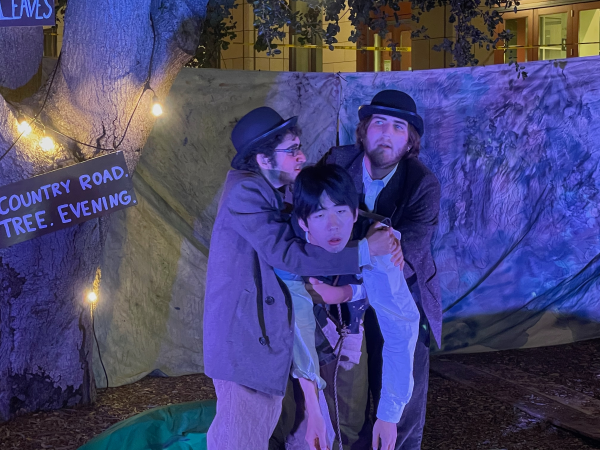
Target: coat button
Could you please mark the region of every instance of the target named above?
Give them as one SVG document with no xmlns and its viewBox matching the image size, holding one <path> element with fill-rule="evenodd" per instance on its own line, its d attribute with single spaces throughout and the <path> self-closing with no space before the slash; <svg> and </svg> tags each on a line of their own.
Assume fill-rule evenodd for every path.
<svg viewBox="0 0 600 450">
<path fill-rule="evenodd" d="M 275 300 L 272 296 L 268 296 L 266 299 L 266 304 L 269 305 L 273 305 L 275 301 Z"/>
<path fill-rule="evenodd" d="M 260 337 L 259 340 L 260 344 L 264 346 L 267 345 L 267 342 L 265 338 L 264 337 Z"/>
</svg>

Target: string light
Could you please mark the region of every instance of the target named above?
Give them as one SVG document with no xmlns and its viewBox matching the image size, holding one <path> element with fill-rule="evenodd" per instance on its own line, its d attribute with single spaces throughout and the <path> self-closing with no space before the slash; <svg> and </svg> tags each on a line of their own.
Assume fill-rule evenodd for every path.
<svg viewBox="0 0 600 450">
<path fill-rule="evenodd" d="M 88 293 L 87 297 L 88 303 L 89 301 L 92 305 L 93 304 L 98 300 L 98 297 L 96 293 L 92 291 Z"/>
<path fill-rule="evenodd" d="M 163 113 L 162 105 L 161 105 L 157 96 L 156 95 L 153 97 L 152 114 L 157 117 L 162 115 Z"/>
<path fill-rule="evenodd" d="M 21 114 L 17 120 L 17 124 L 18 122 L 17 128 L 20 134 L 24 136 L 28 136 L 31 133 L 32 129 L 31 125 L 28 122 L 26 118 L 22 115 Z"/>
<path fill-rule="evenodd" d="M 54 140 L 50 137 L 46 135 L 40 139 L 39 145 L 42 149 L 43 151 L 47 152 L 51 151 L 55 149 L 55 144 Z"/>
<path fill-rule="evenodd" d="M 150 19 L 153 35 L 153 43 L 149 66 L 148 74 L 142 91 L 137 101 L 123 133 L 119 141 L 113 142 L 112 148 L 102 148 L 98 145 L 92 145 L 80 141 L 59 131 L 50 126 L 45 126 L 53 132 L 78 144 L 87 147 L 93 148 L 98 151 L 103 151 L 112 152 L 117 150 L 124 141 L 134 116 L 145 93 L 149 90 L 154 92 L 150 85 L 156 46 L 156 33 L 154 21 L 150 13 Z M 23 114 L 20 114 L 17 123 L 18 130 L 20 134 L 4 153 L 0 154 L 0 161 L 6 157 L 10 151 L 14 148 L 21 138 L 31 133 L 32 129 L 30 122 L 25 119 Z M 61 63 L 62 55 L 61 51 L 54 69 L 41 107 L 33 117 L 31 123 L 38 122 L 44 127 L 39 117 L 45 107 L 54 82 L 55 76 Z M 56 145 L 53 139 L 46 135 L 39 142 L 40 147 L 45 151 L 50 151 L 54 149 Z M 155 94 L 153 98 L 152 114 L 157 117 L 163 114 L 163 108 Z M 10 104 L 13 108 L 18 109 L 16 105 L 5 99 L 6 103 Z"/>
</svg>

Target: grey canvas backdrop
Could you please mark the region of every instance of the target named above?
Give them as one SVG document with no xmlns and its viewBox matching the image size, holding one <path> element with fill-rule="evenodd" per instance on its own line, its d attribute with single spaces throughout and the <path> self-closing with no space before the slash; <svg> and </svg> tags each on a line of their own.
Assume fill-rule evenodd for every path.
<svg viewBox="0 0 600 450">
<path fill-rule="evenodd" d="M 202 343 L 202 317 L 208 247 L 222 185 L 235 152 L 229 136 L 237 120 L 254 108 L 266 105 L 274 108 L 285 118 L 297 115 L 302 126 L 302 142 L 309 161 L 315 161 L 335 143 L 339 100 L 339 79 L 335 75 L 183 69 L 178 77 L 164 105 L 164 115 L 157 122 L 147 143 L 133 179 L 138 201 L 138 207 L 113 215 L 103 255 L 100 298 L 96 312 L 96 328 L 101 354 L 112 387 L 133 382 L 155 370 L 170 376 L 203 372 Z M 105 377 L 97 356 L 94 368 L 98 386 L 105 386 Z M 231 255 L 231 265 L 236 263 L 235 255 Z"/>
<path fill-rule="evenodd" d="M 181 72 L 166 102 L 164 115 L 156 124 L 134 177 L 139 206 L 114 214 L 103 254 L 102 278 L 96 325 L 102 357 L 112 386 L 133 382 L 155 370 L 170 376 L 202 372 L 202 315 L 207 251 L 221 188 L 234 150 L 228 138 L 237 120 L 252 109 L 267 104 L 286 117 L 298 115 L 308 160 L 315 161 L 335 143 L 339 117 L 341 144 L 352 143 L 358 108 L 382 89 L 395 88 L 412 94 L 425 121 L 422 159 L 439 177 L 442 187 L 440 227 L 432 245 L 442 286 L 445 313 L 442 351 L 484 351 L 566 343 L 600 336 L 597 276 L 600 250 L 598 216 L 600 136 L 597 125 L 600 113 L 600 83 L 594 75 L 600 71 L 600 58 L 594 57 L 562 62 L 528 63 L 529 79 L 518 80 L 513 68 L 502 66 L 408 72 L 342 74 L 250 72 L 186 69 Z M 97 357 L 94 369 L 99 387 L 106 383 Z"/>
</svg>

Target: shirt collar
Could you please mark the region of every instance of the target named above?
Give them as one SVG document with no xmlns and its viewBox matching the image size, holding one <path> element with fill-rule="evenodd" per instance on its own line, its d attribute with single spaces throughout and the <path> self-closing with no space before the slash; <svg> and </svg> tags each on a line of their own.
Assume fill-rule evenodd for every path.
<svg viewBox="0 0 600 450">
<path fill-rule="evenodd" d="M 366 156 L 365 156 L 362 163 L 363 169 L 363 185 L 367 185 L 373 182 L 373 180 L 368 172 L 366 168 L 365 161 Z M 385 188 L 397 170 L 398 164 L 396 164 L 391 172 L 382 180 Z"/>
</svg>

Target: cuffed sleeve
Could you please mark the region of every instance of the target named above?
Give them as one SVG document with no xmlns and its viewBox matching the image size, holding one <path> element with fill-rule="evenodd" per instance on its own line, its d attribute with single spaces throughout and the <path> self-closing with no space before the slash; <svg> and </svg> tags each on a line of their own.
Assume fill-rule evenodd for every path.
<svg viewBox="0 0 600 450">
<path fill-rule="evenodd" d="M 364 284 L 371 305 L 375 310 L 384 342 L 383 349 L 382 387 L 380 400 L 377 411 L 377 418 L 389 422 L 398 423 L 405 407 L 411 397 L 414 384 L 413 371 L 414 353 L 419 330 L 419 312 L 406 283 L 403 273 L 391 263 L 391 257 L 388 255 L 374 258 L 374 265 L 362 272 Z"/>
</svg>

